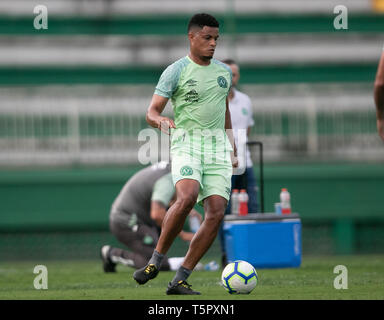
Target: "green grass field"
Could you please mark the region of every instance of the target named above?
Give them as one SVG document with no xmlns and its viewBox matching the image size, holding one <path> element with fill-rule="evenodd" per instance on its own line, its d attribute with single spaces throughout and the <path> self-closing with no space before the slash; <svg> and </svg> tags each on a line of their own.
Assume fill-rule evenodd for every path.
<svg viewBox="0 0 384 320">
<path fill-rule="evenodd" d="M 197 271 L 192 274 L 189 280 L 194 289 L 202 292 L 201 296 L 194 297 L 194 299 L 213 300 L 225 299 L 238 300 L 252 299 L 284 300 L 357 299 L 366 300 L 384 299 L 384 255 L 366 255 L 364 256 L 335 256 L 303 257 L 302 267 L 293 269 L 258 269 L 259 283 L 252 293 L 248 295 L 230 295 L 220 285 L 220 277 L 221 271 Z M 168 282 L 173 276 L 174 272 L 161 272 L 157 278 L 142 286 L 138 286 L 132 278 L 133 269 L 119 265 L 115 274 L 106 274 L 102 272 L 100 260 L 94 261 L 61 261 L 1 262 L 0 267 L 0 299 L 9 299 L 80 300 L 108 299 L 121 300 L 134 300 L 191 299 L 185 296 L 165 296 L 165 290 Z M 37 275 L 32 272 L 37 264 L 44 264 L 48 270 L 48 290 L 35 290 L 33 284 L 34 279 Z M 348 270 L 348 289 L 342 289 L 336 290 L 333 285 L 336 276 L 333 272 L 335 265 L 345 265 Z"/>
</svg>

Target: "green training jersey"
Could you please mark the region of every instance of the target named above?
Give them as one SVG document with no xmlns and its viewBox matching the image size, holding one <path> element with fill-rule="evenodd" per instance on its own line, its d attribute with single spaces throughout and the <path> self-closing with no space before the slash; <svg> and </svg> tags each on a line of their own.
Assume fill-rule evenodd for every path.
<svg viewBox="0 0 384 320">
<path fill-rule="evenodd" d="M 211 59 L 209 66 L 200 65 L 194 62 L 190 57 L 186 56 L 173 63 L 164 70 L 156 87 L 155 94 L 171 99 L 174 113 L 176 128 L 184 129 L 189 132 L 198 129 L 217 129 L 224 130 L 225 126 L 226 98 L 231 85 L 232 77 L 231 69 L 225 64 L 215 59 Z"/>
</svg>

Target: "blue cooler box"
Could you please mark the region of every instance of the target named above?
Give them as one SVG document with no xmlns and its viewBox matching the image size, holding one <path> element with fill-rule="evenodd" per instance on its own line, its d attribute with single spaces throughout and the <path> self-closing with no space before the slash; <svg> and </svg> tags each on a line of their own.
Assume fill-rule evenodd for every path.
<svg viewBox="0 0 384 320">
<path fill-rule="evenodd" d="M 301 221 L 298 214 L 294 213 L 287 215 L 281 215 L 265 213 L 261 214 L 249 214 L 245 216 L 226 215 L 224 218 L 223 230 L 224 234 L 224 240 L 227 254 L 227 258 L 229 262 L 237 260 L 244 260 L 250 263 L 256 268 L 274 268 L 299 267 L 301 263 L 301 254 L 302 250 L 301 243 Z"/>
</svg>

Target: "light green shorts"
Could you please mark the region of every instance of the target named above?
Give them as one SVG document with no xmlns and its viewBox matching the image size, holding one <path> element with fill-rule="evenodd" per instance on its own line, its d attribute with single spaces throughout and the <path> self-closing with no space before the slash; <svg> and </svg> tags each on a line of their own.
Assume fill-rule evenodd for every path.
<svg viewBox="0 0 384 320">
<path fill-rule="evenodd" d="M 197 203 L 203 207 L 203 200 L 212 195 L 220 195 L 228 201 L 230 197 L 231 188 L 232 166 L 229 152 L 227 152 L 225 156 L 225 161 L 215 161 L 214 156 L 209 155 L 208 160 L 206 154 L 204 157 L 197 153 L 193 155 L 191 153 L 181 149 L 175 150 L 175 147 L 171 153 L 172 165 L 172 176 L 174 184 L 183 179 L 192 179 L 198 181 L 200 184 L 200 190 L 198 196 Z"/>
</svg>

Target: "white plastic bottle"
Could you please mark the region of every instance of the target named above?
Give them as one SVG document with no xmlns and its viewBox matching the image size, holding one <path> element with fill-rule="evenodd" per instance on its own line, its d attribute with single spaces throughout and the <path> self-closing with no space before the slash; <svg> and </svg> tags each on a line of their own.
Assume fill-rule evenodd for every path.
<svg viewBox="0 0 384 320">
<path fill-rule="evenodd" d="M 208 271 L 215 271 L 219 269 L 219 266 L 217 262 L 215 261 L 210 261 L 209 263 L 204 266 L 204 269 Z"/>
<path fill-rule="evenodd" d="M 249 198 L 247 193 L 245 189 L 241 189 L 240 191 L 239 198 L 239 215 L 243 216 L 248 214 L 248 202 Z"/>
<path fill-rule="evenodd" d="M 239 213 L 239 190 L 237 189 L 233 189 L 231 196 L 231 214 L 236 215 L 240 214 Z"/>
<path fill-rule="evenodd" d="M 194 216 L 190 216 L 189 219 L 189 224 L 191 232 L 196 233 L 198 230 L 200 226 L 200 221 L 198 217 Z"/>
<path fill-rule="evenodd" d="M 286 188 L 282 188 L 281 191 L 280 195 L 281 209 L 282 214 L 290 214 L 291 212 L 290 194 Z"/>
</svg>

